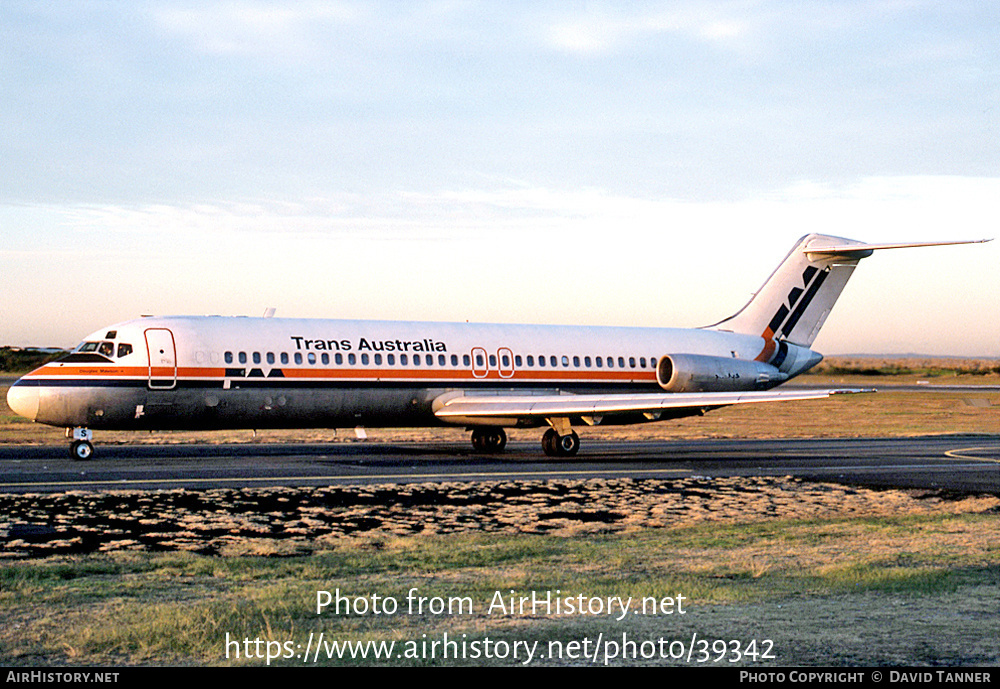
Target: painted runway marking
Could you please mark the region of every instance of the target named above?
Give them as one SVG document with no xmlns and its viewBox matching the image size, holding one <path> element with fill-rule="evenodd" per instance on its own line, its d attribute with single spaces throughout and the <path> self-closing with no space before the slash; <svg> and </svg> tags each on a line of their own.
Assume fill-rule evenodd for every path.
<svg viewBox="0 0 1000 689">
<path fill-rule="evenodd" d="M 1000 463 L 1000 458 L 992 457 L 985 457 L 967 454 L 963 453 L 985 452 L 1000 453 L 1000 446 L 988 447 L 978 447 L 964 448 L 946 451 L 945 456 L 955 459 L 974 460 L 996 463 Z"/>
</svg>

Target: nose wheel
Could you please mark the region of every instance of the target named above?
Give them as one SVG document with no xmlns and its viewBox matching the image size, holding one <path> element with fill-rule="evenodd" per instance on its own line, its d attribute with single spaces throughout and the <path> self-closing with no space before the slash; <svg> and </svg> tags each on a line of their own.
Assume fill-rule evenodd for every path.
<svg viewBox="0 0 1000 689">
<path fill-rule="evenodd" d="M 92 443 L 92 431 L 84 428 L 74 428 L 71 432 L 71 436 L 73 440 L 70 446 L 70 455 L 74 460 L 81 461 L 90 460 L 94 452 L 94 447 Z M 67 435 L 70 435 L 70 430 L 67 428 Z"/>
<path fill-rule="evenodd" d="M 73 459 L 80 461 L 85 461 L 90 459 L 95 451 L 92 443 L 88 441 L 76 441 L 71 444 L 70 450 L 70 454 Z"/>
</svg>

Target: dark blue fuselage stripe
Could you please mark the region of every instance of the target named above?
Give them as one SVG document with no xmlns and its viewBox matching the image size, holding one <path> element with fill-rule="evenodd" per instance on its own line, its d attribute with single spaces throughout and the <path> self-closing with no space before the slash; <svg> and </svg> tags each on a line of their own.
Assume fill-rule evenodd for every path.
<svg viewBox="0 0 1000 689">
<path fill-rule="evenodd" d="M 806 293 L 788 320 L 782 328 L 782 333 L 787 337 L 795 327 L 802 316 L 821 287 L 829 273 L 825 271 L 819 271 Z"/>
</svg>

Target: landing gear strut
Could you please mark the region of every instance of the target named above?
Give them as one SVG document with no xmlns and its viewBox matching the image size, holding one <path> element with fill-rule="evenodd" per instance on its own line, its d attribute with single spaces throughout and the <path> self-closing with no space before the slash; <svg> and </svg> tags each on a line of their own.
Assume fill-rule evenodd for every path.
<svg viewBox="0 0 1000 689">
<path fill-rule="evenodd" d="M 91 441 L 93 433 L 87 428 L 79 428 L 67 429 L 67 436 L 72 438 L 73 440 L 70 446 L 70 456 L 74 459 L 80 461 L 85 461 L 90 459 L 93 455 L 94 451 L 94 447 Z"/>
<path fill-rule="evenodd" d="M 568 434 L 561 435 L 553 428 L 549 428 L 544 434 L 542 440 L 542 448 L 547 456 L 571 456 L 576 455 L 580 447 L 580 439 L 576 432 L 571 430 Z"/>
<path fill-rule="evenodd" d="M 474 428 L 472 434 L 472 445 L 476 452 L 483 453 L 487 453 L 502 452 L 505 447 L 507 440 L 506 432 L 501 428 Z"/>
</svg>

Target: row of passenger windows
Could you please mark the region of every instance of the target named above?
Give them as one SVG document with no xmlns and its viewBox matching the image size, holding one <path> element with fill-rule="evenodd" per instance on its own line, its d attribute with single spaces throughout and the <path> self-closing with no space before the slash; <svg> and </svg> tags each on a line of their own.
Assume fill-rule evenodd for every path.
<svg viewBox="0 0 1000 689">
<path fill-rule="evenodd" d="M 279 354 L 254 352 L 250 353 L 226 351 L 224 355 L 225 364 L 239 363 L 259 365 L 265 362 L 269 365 L 281 364 L 286 365 L 290 363 L 329 366 L 332 360 L 334 365 L 360 365 L 440 366 L 459 367 L 460 356 L 456 354 L 398 354 L 338 353 L 295 352 L 292 356 L 285 352 Z M 468 353 L 461 356 L 461 367 L 472 368 L 474 359 L 476 369 L 485 369 L 488 365 L 490 369 L 505 369 L 516 368 L 623 368 L 653 368 L 656 364 L 656 357 L 611 357 L 532 355 L 494 354 L 476 353 L 474 357 Z"/>
</svg>

